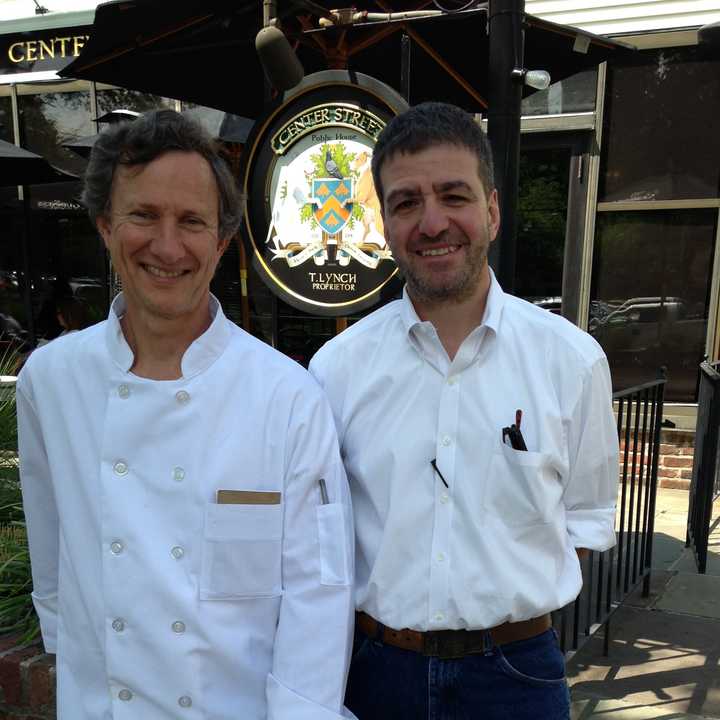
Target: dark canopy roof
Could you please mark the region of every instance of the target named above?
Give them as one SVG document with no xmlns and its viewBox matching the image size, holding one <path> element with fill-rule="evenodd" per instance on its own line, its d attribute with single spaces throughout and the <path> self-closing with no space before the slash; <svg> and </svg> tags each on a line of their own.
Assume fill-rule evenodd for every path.
<svg viewBox="0 0 720 720">
<path fill-rule="evenodd" d="M 169 3 L 165 0 L 118 0 L 98 6 L 91 36 L 80 57 L 61 71 L 62 76 L 94 80 L 145 92 L 177 98 L 253 119 L 259 115 L 266 101 L 264 75 L 255 50 L 254 38 L 262 24 L 260 0 L 187 0 L 182 3 Z M 335 58 L 347 59 L 349 68 L 375 77 L 398 89 L 400 85 L 400 50 L 402 30 L 411 35 L 413 48 L 411 63 L 410 103 L 431 99 L 451 101 L 473 111 L 483 111 L 487 94 L 487 8 L 479 4 L 475 9 L 429 18 L 319 29 L 316 15 L 338 5 L 337 0 L 294 0 L 284 6 L 283 30 L 298 47 L 297 52 L 307 74 L 328 68 Z M 525 68 L 549 70 L 554 82 L 624 52 L 619 44 L 567 26 L 559 26 L 526 14 L 525 19 Z M 386 3 L 363 0 L 355 4 L 358 10 L 381 12 L 389 6 L 394 11 L 420 8 L 422 0 Z M 575 51 L 577 37 L 585 39 L 586 52 Z"/>
<path fill-rule="evenodd" d="M 8 187 L 18 185 L 26 185 L 56 182 L 76 179 L 53 168 L 43 157 L 15 145 L 0 140 L 0 187 Z"/>
</svg>

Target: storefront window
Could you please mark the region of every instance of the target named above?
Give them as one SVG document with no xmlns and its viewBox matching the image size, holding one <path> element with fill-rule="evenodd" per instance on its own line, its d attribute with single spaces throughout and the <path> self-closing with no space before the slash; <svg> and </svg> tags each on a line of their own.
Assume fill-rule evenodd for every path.
<svg viewBox="0 0 720 720">
<path fill-rule="evenodd" d="M 609 70 L 604 139 L 604 170 L 598 197 L 603 201 L 616 201 L 715 198 L 720 188 L 720 84 L 718 80 L 719 63 L 701 59 L 697 47 L 655 50 L 639 53 L 630 64 Z"/>
<path fill-rule="evenodd" d="M 82 175 L 85 165 L 85 160 L 63 145 L 68 142 L 91 135 L 95 132 L 90 115 L 90 99 L 89 90 L 79 90 L 70 92 L 56 91 L 48 91 L 40 85 L 19 86 L 18 105 L 21 137 L 23 146 L 32 151 L 45 157 L 53 166 L 78 177 Z"/>
<path fill-rule="evenodd" d="M 13 134 L 12 107 L 11 98 L 7 95 L 0 94 L 0 140 L 12 143 L 14 139 Z M 0 92 L 8 89 L 0 87 Z"/>
<path fill-rule="evenodd" d="M 698 366 L 704 356 L 708 317 L 709 293 L 718 210 L 702 210 L 607 212 L 598 214 L 589 331 L 603 346 L 611 365 L 614 389 L 619 390 L 654 379 L 662 366 L 667 367 L 668 377 L 665 400 L 680 402 L 696 402 Z"/>
<path fill-rule="evenodd" d="M 147 93 L 138 92 L 121 88 L 112 88 L 105 86 L 97 86 L 96 97 L 99 116 L 117 109 L 124 109 L 142 113 L 148 111 L 167 107 L 174 110 L 176 101 Z"/>
<path fill-rule="evenodd" d="M 545 90 L 535 92 L 522 100 L 521 111 L 523 116 L 586 112 L 595 110 L 597 78 L 597 70 L 593 69 L 575 74 L 558 82 L 552 84 Z"/>
</svg>

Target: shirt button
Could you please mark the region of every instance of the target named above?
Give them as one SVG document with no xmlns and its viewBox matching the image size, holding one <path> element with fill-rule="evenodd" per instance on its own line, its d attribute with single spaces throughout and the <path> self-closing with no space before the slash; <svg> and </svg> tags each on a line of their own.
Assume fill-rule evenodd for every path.
<svg viewBox="0 0 720 720">
<path fill-rule="evenodd" d="M 119 476 L 125 476 L 128 472 L 128 466 L 126 462 L 122 460 L 119 460 L 114 463 L 113 468 L 115 474 Z"/>
<path fill-rule="evenodd" d="M 110 546 L 111 552 L 116 555 L 117 555 L 123 552 L 124 547 L 121 541 L 113 541 Z"/>
<path fill-rule="evenodd" d="M 441 439 L 441 444 L 446 447 L 450 445 L 452 441 L 451 440 L 450 436 L 446 435 L 443 435 Z"/>
<path fill-rule="evenodd" d="M 118 396 L 122 399 L 127 399 L 130 395 L 130 388 L 125 384 L 121 384 L 118 388 Z"/>
<path fill-rule="evenodd" d="M 187 696 L 181 696 L 178 700 L 179 707 L 180 706 L 184 708 L 188 708 L 192 706 L 192 701 L 191 697 Z"/>
<path fill-rule="evenodd" d="M 188 392 L 183 390 L 177 392 L 175 396 L 178 403 L 182 405 L 186 404 L 190 401 L 190 396 Z"/>
<path fill-rule="evenodd" d="M 175 467 L 173 470 L 173 478 L 174 480 L 179 482 L 185 479 L 185 472 L 183 468 L 181 467 Z"/>
<path fill-rule="evenodd" d="M 449 500 L 449 496 L 447 493 L 443 492 L 440 497 L 440 502 L 444 504 L 446 504 Z"/>
<path fill-rule="evenodd" d="M 125 627 L 125 623 L 123 619 L 117 617 L 112 623 L 112 628 L 114 631 L 119 633 L 124 631 Z"/>
<path fill-rule="evenodd" d="M 182 547 L 178 546 L 174 546 L 171 550 L 171 554 L 174 559 L 179 560 L 184 556 L 184 550 Z"/>
<path fill-rule="evenodd" d="M 445 618 L 444 614 L 440 612 L 439 612 L 435 614 L 434 619 L 437 622 L 442 622 Z"/>
<path fill-rule="evenodd" d="M 181 621 L 176 621 L 174 622 L 173 622 L 171 627 L 172 627 L 173 632 L 180 634 L 180 633 L 184 633 L 186 628 L 185 624 Z"/>
<path fill-rule="evenodd" d="M 437 561 L 441 563 L 445 560 L 445 556 L 444 553 L 440 552 L 437 556 Z"/>
<path fill-rule="evenodd" d="M 450 376 L 448 379 L 448 385 L 452 386 L 456 385 L 458 381 L 457 376 Z"/>
<path fill-rule="evenodd" d="M 123 689 L 119 691 L 118 696 L 121 701 L 126 701 L 126 702 L 131 700 L 133 696 L 133 693 L 128 689 Z"/>
</svg>

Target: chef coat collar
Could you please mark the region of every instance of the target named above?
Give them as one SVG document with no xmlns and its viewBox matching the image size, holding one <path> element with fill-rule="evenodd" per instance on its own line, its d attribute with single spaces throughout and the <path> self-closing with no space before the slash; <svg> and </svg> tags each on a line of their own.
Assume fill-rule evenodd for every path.
<svg viewBox="0 0 720 720">
<path fill-rule="evenodd" d="M 497 333 L 500 326 L 502 311 L 505 301 L 505 294 L 495 276 L 493 270 L 489 268 L 491 282 L 487 298 L 483 319 L 478 327 L 486 327 Z M 423 328 L 435 330 L 430 321 L 422 321 L 417 314 L 416 310 L 409 296 L 406 285 L 403 289 L 401 313 L 402 322 L 409 336 Z"/>
<path fill-rule="evenodd" d="M 219 302 L 215 296 L 210 294 L 210 311 L 212 322 L 206 331 L 192 342 L 184 354 L 181 363 L 182 378 L 187 379 L 205 370 L 222 354 L 230 339 L 230 329 Z M 111 357 L 125 372 L 129 372 L 134 362 L 134 355 L 123 333 L 120 321 L 126 311 L 126 303 L 123 293 L 119 293 L 113 301 L 110 309 L 106 331 L 106 339 Z"/>
</svg>

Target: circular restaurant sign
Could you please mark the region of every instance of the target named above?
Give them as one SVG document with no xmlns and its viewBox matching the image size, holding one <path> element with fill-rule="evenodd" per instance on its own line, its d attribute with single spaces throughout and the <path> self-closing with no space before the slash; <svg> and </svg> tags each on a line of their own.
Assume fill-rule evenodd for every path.
<svg viewBox="0 0 720 720">
<path fill-rule="evenodd" d="M 344 316 L 374 305 L 398 271 L 384 237 L 380 207 L 372 181 L 371 160 L 376 140 L 388 121 L 408 106 L 395 91 L 371 77 L 340 71 L 326 71 L 309 76 L 257 124 L 245 147 L 249 149 L 244 170 L 244 188 L 247 199 L 246 226 L 256 268 L 271 290 L 294 307 L 317 315 Z"/>
</svg>

